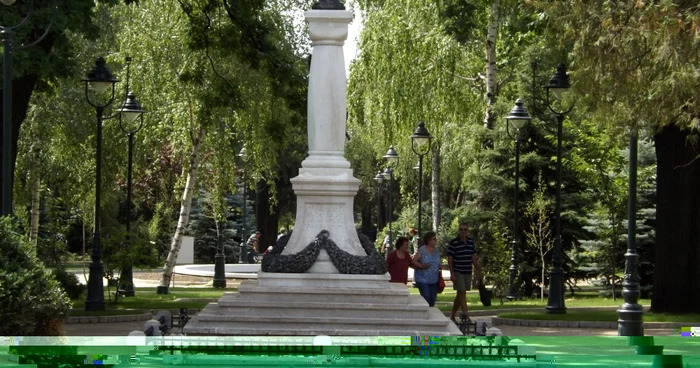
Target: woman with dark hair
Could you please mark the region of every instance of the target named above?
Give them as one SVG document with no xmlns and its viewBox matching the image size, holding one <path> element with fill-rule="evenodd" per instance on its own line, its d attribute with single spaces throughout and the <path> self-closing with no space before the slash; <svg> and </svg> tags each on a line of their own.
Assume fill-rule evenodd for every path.
<svg viewBox="0 0 700 368">
<path fill-rule="evenodd" d="M 391 251 L 388 256 L 386 261 L 388 267 L 388 271 L 391 277 L 390 282 L 401 283 L 406 284 L 408 279 L 408 269 L 413 261 L 408 251 L 409 243 L 409 239 L 406 237 L 400 237 L 396 239 L 395 246 L 395 250 Z"/>
<path fill-rule="evenodd" d="M 437 298 L 439 277 L 438 275 L 441 270 L 441 257 L 436 246 L 437 242 L 437 237 L 435 232 L 430 231 L 425 233 L 422 240 L 424 245 L 420 247 L 414 256 L 413 261 L 418 264 L 414 273 L 414 279 L 421 295 L 428 303 L 430 307 L 434 306 Z"/>
</svg>

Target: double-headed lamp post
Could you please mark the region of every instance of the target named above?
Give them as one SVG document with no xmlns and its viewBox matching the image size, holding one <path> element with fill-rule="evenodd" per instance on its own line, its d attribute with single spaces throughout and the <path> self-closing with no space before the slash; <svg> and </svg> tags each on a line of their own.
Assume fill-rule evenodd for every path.
<svg viewBox="0 0 700 368">
<path fill-rule="evenodd" d="M 241 170 L 242 171 L 243 193 L 243 211 L 242 215 L 243 219 L 242 224 L 242 234 L 240 248 L 240 254 L 238 263 L 241 264 L 246 263 L 245 259 L 248 259 L 244 252 L 247 247 L 246 225 L 247 217 L 247 209 L 246 176 L 246 170 L 245 166 L 247 162 L 248 158 L 246 153 L 246 149 L 244 146 L 237 155 L 243 163 Z"/>
<path fill-rule="evenodd" d="M 0 26 L 0 38 L 2 39 L 3 51 L 3 111 L 2 134 L 2 189 L 1 193 L 2 203 L 0 210 L 0 216 L 9 216 L 13 214 L 12 201 L 12 101 L 13 66 L 12 59 L 13 50 L 17 50 L 29 47 L 35 45 L 43 40 L 47 36 L 55 18 L 56 6 L 56 1 L 54 0 L 52 6 L 52 13 L 50 22 L 43 35 L 29 44 L 19 46 L 13 48 L 13 38 L 16 29 L 21 27 L 28 21 L 32 14 L 33 6 L 33 2 L 29 1 L 28 9 L 26 14 L 23 19 L 16 24 L 11 26 Z M 16 0 L 0 0 L 1 3 L 7 6 L 13 5 Z"/>
<path fill-rule="evenodd" d="M 377 194 L 376 192 L 377 200 L 377 237 L 379 237 L 381 230 L 381 200 L 384 177 L 382 172 L 383 171 L 379 170 L 374 178 L 377 184 Z M 389 252 L 388 246 L 385 251 L 387 257 Z M 379 240 L 383 242 L 383 238 Z"/>
<path fill-rule="evenodd" d="M 519 170 L 520 140 L 521 130 L 531 119 L 521 99 L 517 99 L 515 105 L 506 118 L 506 130 L 509 137 L 515 141 L 515 173 L 514 204 L 513 233 L 511 243 L 512 248 L 511 265 L 509 269 L 509 291 L 507 297 L 508 300 L 513 300 L 518 298 L 519 283 L 516 282 L 518 267 L 519 250 L 518 209 L 519 203 L 518 199 L 519 185 Z M 515 130 L 511 134 L 511 125 Z"/>
<path fill-rule="evenodd" d="M 419 157 L 418 172 L 418 210 L 417 227 L 419 238 L 422 236 L 421 219 L 422 215 L 422 196 L 423 168 L 423 157 L 430 152 L 432 137 L 426 128 L 424 122 L 420 121 L 413 135 L 410 136 L 411 142 L 411 150 Z"/>
<path fill-rule="evenodd" d="M 392 197 L 393 187 L 393 167 L 397 164 L 399 160 L 399 156 L 392 145 L 387 152 L 383 157 L 387 162 L 388 166 L 383 173 L 384 179 L 388 180 L 388 210 L 389 214 L 388 218 L 389 224 L 389 245 L 393 244 L 393 233 L 392 229 L 393 215 L 393 201 Z"/>
<path fill-rule="evenodd" d="M 127 180 L 127 206 L 126 223 L 127 249 L 130 249 L 132 244 L 131 227 L 132 201 L 132 178 L 133 158 L 134 136 L 143 126 L 143 115 L 146 111 L 141 106 L 133 92 L 129 91 L 125 100 L 121 107 L 116 111 L 119 113 L 119 123 L 120 127 L 128 136 L 128 157 Z M 133 281 L 133 267 L 130 261 L 129 263 L 122 271 L 120 278 L 120 283 L 123 283 L 124 287 L 125 296 L 135 296 Z"/>
<path fill-rule="evenodd" d="M 86 310 L 105 310 L 103 278 L 103 266 L 101 262 L 101 236 L 100 232 L 101 220 L 101 167 L 102 145 L 102 125 L 104 109 L 110 105 L 114 101 L 115 84 L 117 80 L 113 78 L 112 73 L 107 69 L 104 57 L 97 58 L 95 67 L 87 74 L 87 78 L 83 79 L 85 86 L 85 93 L 87 102 L 96 109 L 97 124 L 96 143 L 96 181 L 94 225 L 94 233 L 92 249 L 92 259 L 89 268 L 88 291 L 87 299 L 85 305 Z M 111 96 L 105 103 L 99 103 L 99 97 L 97 101 L 93 102 L 88 91 L 91 87 L 97 95 L 102 95 L 111 88 Z"/>
<path fill-rule="evenodd" d="M 548 303 L 546 307 L 546 312 L 552 314 L 562 314 L 566 313 L 566 309 L 564 301 L 563 254 L 561 236 L 561 180 L 562 169 L 561 165 L 562 147 L 562 138 L 563 122 L 566 116 L 573 108 L 573 103 L 568 110 L 555 110 L 552 106 L 550 98 L 550 91 L 558 100 L 563 101 L 563 100 L 570 87 L 569 78 L 567 74 L 567 66 L 561 63 L 557 68 L 555 73 L 551 79 L 549 85 L 545 86 L 546 92 L 546 100 L 548 108 L 557 116 L 557 164 L 556 168 L 557 178 L 557 182 L 555 216 L 555 239 L 553 257 L 553 266 L 550 275 L 550 283 L 549 288 Z"/>
</svg>

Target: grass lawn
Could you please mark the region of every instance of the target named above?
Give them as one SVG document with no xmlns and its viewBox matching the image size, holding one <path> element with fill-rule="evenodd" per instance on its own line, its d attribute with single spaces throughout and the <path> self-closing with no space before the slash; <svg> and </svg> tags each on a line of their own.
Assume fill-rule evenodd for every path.
<svg viewBox="0 0 700 368">
<path fill-rule="evenodd" d="M 558 315 L 548 314 L 543 311 L 541 312 L 510 312 L 500 313 L 498 317 L 505 318 L 535 320 L 579 321 L 615 322 L 619 319 L 616 311 L 569 311 L 565 314 Z M 700 314 L 663 314 L 645 313 L 643 318 L 644 322 L 696 322 L 700 321 Z"/>
<path fill-rule="evenodd" d="M 104 311 L 85 311 L 85 297 L 72 300 L 73 308 L 70 313 L 70 316 L 94 316 L 113 315 L 140 314 L 152 310 L 188 308 L 199 309 L 203 308 L 210 302 L 206 299 L 219 299 L 226 291 L 237 291 L 233 288 L 222 289 L 206 288 L 169 288 L 169 294 L 163 295 L 156 294 L 155 288 L 135 288 L 136 297 L 120 297 L 117 305 L 113 301 L 113 295 L 108 295 L 105 288 L 105 300 L 106 302 Z M 179 301 L 175 299 L 205 299 L 200 301 Z"/>
<path fill-rule="evenodd" d="M 469 291 L 467 294 L 467 301 L 470 310 L 506 309 L 519 308 L 533 308 L 540 307 L 544 308 L 547 304 L 547 299 L 542 300 L 538 299 L 525 299 L 513 301 L 505 301 L 502 305 L 499 298 L 493 298 L 491 307 L 485 307 L 481 304 L 478 291 Z M 567 307 L 586 307 L 609 306 L 619 306 L 623 303 L 622 299 L 603 298 L 599 296 L 599 292 L 577 292 L 573 297 L 568 293 L 565 297 L 565 303 Z M 436 304 L 441 310 L 450 311 L 456 292 L 447 287 L 444 292 L 438 295 Z M 642 299 L 638 302 L 645 307 L 650 305 L 650 299 Z M 411 294 L 419 294 L 417 287 L 410 289 Z"/>
</svg>

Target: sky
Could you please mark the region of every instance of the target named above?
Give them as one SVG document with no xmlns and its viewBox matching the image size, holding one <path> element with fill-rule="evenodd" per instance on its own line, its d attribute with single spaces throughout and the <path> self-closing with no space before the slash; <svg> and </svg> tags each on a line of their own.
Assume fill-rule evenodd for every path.
<svg viewBox="0 0 700 368">
<path fill-rule="evenodd" d="M 345 61 L 346 76 L 349 76 L 349 70 L 350 62 L 355 58 L 357 51 L 357 43 L 362 23 L 361 12 L 357 9 L 353 10 L 352 3 L 347 9 L 354 12 L 354 18 L 352 22 L 349 26 L 348 39 L 347 39 L 343 48 L 344 53 Z"/>
</svg>

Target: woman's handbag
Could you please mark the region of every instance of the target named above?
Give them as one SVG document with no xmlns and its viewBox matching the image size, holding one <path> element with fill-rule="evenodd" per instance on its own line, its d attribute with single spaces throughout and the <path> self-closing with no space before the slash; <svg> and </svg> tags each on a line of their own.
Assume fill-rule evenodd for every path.
<svg viewBox="0 0 700 368">
<path fill-rule="evenodd" d="M 440 270 L 439 269 L 438 276 L 438 292 L 439 294 L 443 292 L 446 286 L 445 281 L 442 275 L 442 271 Z"/>
</svg>

